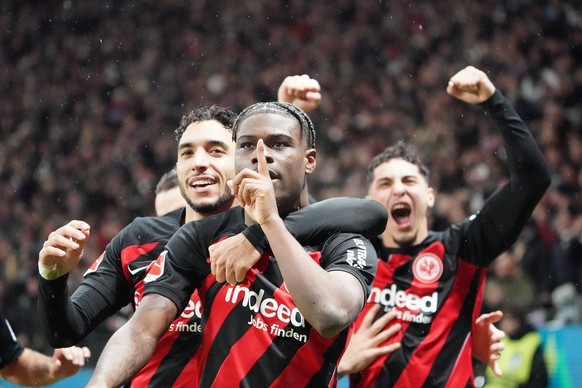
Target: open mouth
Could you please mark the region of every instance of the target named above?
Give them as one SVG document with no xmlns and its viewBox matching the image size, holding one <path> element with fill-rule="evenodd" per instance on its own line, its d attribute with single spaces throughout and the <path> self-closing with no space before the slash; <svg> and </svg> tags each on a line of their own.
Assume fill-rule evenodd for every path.
<svg viewBox="0 0 582 388">
<path fill-rule="evenodd" d="M 197 189 L 205 188 L 206 187 L 214 184 L 217 182 L 213 179 L 209 178 L 200 178 L 198 179 L 193 179 L 190 183 L 190 187 Z"/>
<path fill-rule="evenodd" d="M 396 223 L 397 224 L 399 225 L 407 223 L 409 221 L 411 213 L 411 209 L 410 206 L 406 204 L 401 203 L 393 206 L 391 210 L 390 215 Z"/>
</svg>

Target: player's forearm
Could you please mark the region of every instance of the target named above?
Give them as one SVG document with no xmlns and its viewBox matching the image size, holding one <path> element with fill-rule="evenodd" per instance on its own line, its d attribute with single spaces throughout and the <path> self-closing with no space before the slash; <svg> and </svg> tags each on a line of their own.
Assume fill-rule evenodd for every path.
<svg viewBox="0 0 582 388">
<path fill-rule="evenodd" d="M 56 369 L 54 360 L 50 357 L 30 349 L 26 348 L 17 360 L 13 363 L 0 370 L 0 375 L 6 380 L 18 385 L 29 386 L 40 386 L 52 384 L 60 379 L 53 373 Z"/>
<path fill-rule="evenodd" d="M 486 265 L 514 242 L 531 216 L 533 210 L 543 195 L 550 182 L 550 176 L 545 159 L 533 137 L 521 119 L 500 92 L 496 91 L 494 95 L 482 105 L 496 123 L 502 135 L 507 153 L 507 163 L 511 174 L 509 182 L 490 196 L 476 218 L 472 228 L 473 233 L 465 238 L 475 243 L 465 244 L 466 249 L 474 249 L 463 253 L 467 257 L 473 257 L 476 261 Z M 483 236 L 488 236 L 487 244 L 482 243 Z"/>
<path fill-rule="evenodd" d="M 147 294 L 144 298 L 131 319 L 112 336 L 105 347 L 97 363 L 94 374 L 89 382 L 88 387 L 117 387 L 129 381 L 148 361 L 151 357 L 159 340 L 165 332 L 177 313 L 177 307 L 168 299 L 156 294 Z"/>
<path fill-rule="evenodd" d="M 354 295 L 346 296 L 346 290 L 351 289 L 344 284 L 339 284 L 336 278 L 318 265 L 307 253 L 304 249 L 287 230 L 282 220 L 277 220 L 261 225 L 268 239 L 272 252 L 276 258 L 287 288 L 300 311 L 307 321 L 321 334 L 325 336 L 333 336 L 346 327 L 355 317 L 358 302 L 354 302 Z M 345 273 L 345 277 L 351 277 L 356 284 L 358 282 L 351 275 Z M 357 287 L 361 289 L 359 283 Z"/>
<path fill-rule="evenodd" d="M 489 114 L 491 118 L 500 130 L 506 148 L 508 160 L 508 167 L 511 171 L 512 179 L 518 180 L 528 187 L 528 191 L 533 193 L 544 192 L 549 185 L 551 177 L 550 172 L 543 154 L 534 138 L 526 125 L 515 110 L 500 92 L 496 91 L 492 97 L 481 105 Z"/>
<path fill-rule="evenodd" d="M 374 200 L 345 197 L 338 197 L 317 202 L 289 214 L 284 221 L 286 227 L 296 240 L 305 245 L 315 244 L 327 238 L 336 233 L 345 232 L 360 234 L 371 237 L 382 234 L 386 227 L 388 216 L 385 206 Z M 251 225 L 243 233 L 258 251 L 263 253 L 269 243 L 259 225 Z"/>
<path fill-rule="evenodd" d="M 39 289 L 38 314 L 42 329 L 50 345 L 56 348 L 72 346 L 76 344 L 90 332 L 90 328 L 85 323 L 83 317 L 87 317 L 92 320 L 91 312 L 99 311 L 99 299 L 93 299 L 90 311 L 83 315 L 74 304 L 69 296 L 67 284 L 67 275 L 58 279 L 49 281 L 39 277 Z"/>
<path fill-rule="evenodd" d="M 89 382 L 87 387 L 118 387 L 129 381 L 147 362 L 150 358 L 154 350 L 158 339 L 145 336 L 128 323 L 121 328 L 111 337 L 103 351 L 96 366 L 94 373 Z"/>
<path fill-rule="evenodd" d="M 339 197 L 318 202 L 289 214 L 285 219 L 285 224 L 287 228 L 296 239 L 306 245 L 315 244 L 329 237 L 334 233 L 345 232 L 360 234 L 371 237 L 382 234 L 386 227 L 388 215 L 384 206 L 375 200 L 343 197 Z"/>
</svg>

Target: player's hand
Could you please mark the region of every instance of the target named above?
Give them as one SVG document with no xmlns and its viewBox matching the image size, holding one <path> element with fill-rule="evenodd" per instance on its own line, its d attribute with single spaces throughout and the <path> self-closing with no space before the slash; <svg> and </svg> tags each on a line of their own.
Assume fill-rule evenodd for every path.
<svg viewBox="0 0 582 388">
<path fill-rule="evenodd" d="M 226 282 L 233 285 L 244 280 L 245 276 L 249 269 L 259 261 L 261 255 L 242 233 L 236 235 L 218 242 L 209 247 L 211 271 L 216 278 L 217 282 L 221 283 Z"/>
<path fill-rule="evenodd" d="M 257 171 L 246 168 L 237 174 L 228 184 L 234 196 L 236 196 L 240 204 L 245 210 L 248 216 L 252 218 L 256 223 L 263 225 L 271 220 L 279 217 L 275 194 L 272 182 L 270 177 L 268 164 L 265 155 L 266 150 L 263 140 L 259 139 L 256 146 L 257 160 Z"/>
<path fill-rule="evenodd" d="M 58 380 L 74 375 L 84 366 L 86 361 L 90 358 L 91 354 L 90 350 L 86 347 L 78 347 L 74 346 L 72 347 L 55 349 L 52 358 L 54 360 L 51 373 Z"/>
<path fill-rule="evenodd" d="M 468 66 L 455 74 L 449 81 L 447 88 L 447 93 L 456 98 L 470 104 L 476 104 L 481 103 L 489 99 L 495 93 L 495 87 L 484 72 L 472 66 Z"/>
<path fill-rule="evenodd" d="M 311 78 L 305 74 L 286 77 L 278 89 L 278 101 L 294 104 L 306 112 L 312 111 L 318 107 L 321 101 L 320 85 L 317 80 Z"/>
<path fill-rule="evenodd" d="M 496 311 L 491 313 L 481 315 L 475 322 L 473 329 L 473 356 L 484 363 L 488 365 L 497 376 L 501 376 L 502 372 L 497 362 L 501 352 L 504 348 L 504 344 L 500 341 L 505 337 L 505 332 L 495 327 L 494 323 L 499 322 L 502 318 L 504 314 L 500 311 Z"/>
<path fill-rule="evenodd" d="M 70 272 L 78 263 L 81 258 L 90 233 L 90 226 L 86 222 L 78 220 L 73 220 L 49 234 L 48 239 L 44 242 L 43 247 L 39 253 L 39 272 L 44 279 L 53 280 Z"/>
<path fill-rule="evenodd" d="M 400 342 L 391 343 L 390 345 L 380 346 L 402 329 L 399 323 L 388 325 L 396 316 L 396 312 L 392 311 L 383 315 L 375 321 L 374 320 L 382 305 L 376 304 L 365 315 L 361 325 L 353 334 L 343 355 L 339 363 L 338 372 L 341 376 L 360 372 L 372 363 L 376 358 L 393 352 L 400 348 Z"/>
</svg>

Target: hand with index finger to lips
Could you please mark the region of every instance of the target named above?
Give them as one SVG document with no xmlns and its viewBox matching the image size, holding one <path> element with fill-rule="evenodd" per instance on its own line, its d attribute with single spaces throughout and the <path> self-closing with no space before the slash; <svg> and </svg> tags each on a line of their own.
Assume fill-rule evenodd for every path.
<svg viewBox="0 0 582 388">
<path fill-rule="evenodd" d="M 250 217 L 258 224 L 264 224 L 273 216 L 279 217 L 273 185 L 270 177 L 269 170 L 265 154 L 265 146 L 263 140 L 259 139 L 257 143 L 256 154 L 257 152 L 257 172 L 247 168 L 239 172 L 229 184 L 232 192 L 237 198 L 247 214 Z"/>
</svg>

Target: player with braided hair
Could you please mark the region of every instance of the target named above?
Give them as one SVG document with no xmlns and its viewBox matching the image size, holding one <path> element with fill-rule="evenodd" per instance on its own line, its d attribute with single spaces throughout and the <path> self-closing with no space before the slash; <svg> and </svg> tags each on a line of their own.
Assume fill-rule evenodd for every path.
<svg viewBox="0 0 582 388">
<path fill-rule="evenodd" d="M 306 135 L 309 148 L 315 148 L 316 134 L 313 123 L 306 113 L 295 105 L 282 102 L 267 102 L 254 104 L 244 109 L 238 116 L 233 125 L 233 140 L 236 141 L 237 133 L 237 129 L 240 123 L 250 116 L 263 113 L 286 114 L 292 116 L 299 122 L 302 129 L 302 133 Z"/>
<path fill-rule="evenodd" d="M 283 217 L 309 205 L 306 179 L 316 166 L 315 138 L 311 122 L 305 113 L 291 105 L 274 103 L 259 103 L 242 111 L 232 127 L 236 137 L 235 156 L 235 170 L 237 174 L 229 185 L 240 206 L 198 222 L 186 224 L 172 237 L 145 280 L 144 296 L 134 315 L 110 340 L 102 353 L 89 386 L 117 386 L 147 361 L 158 339 L 188 302 L 188 295 L 197 289 L 204 308 L 202 341 L 195 356 L 203 360 L 204 365 L 192 382 L 192 386 L 334 386 L 337 382 L 337 362 L 347 342 L 350 325 L 361 309 L 369 294 L 377 260 L 374 248 L 364 236 L 350 233 L 336 233 L 309 246 L 301 246 L 283 225 Z M 266 236 L 270 248 L 238 284 L 219 283 L 211 274 L 208 249 L 215 242 L 235 235 L 250 224 L 258 224 Z"/>
</svg>

